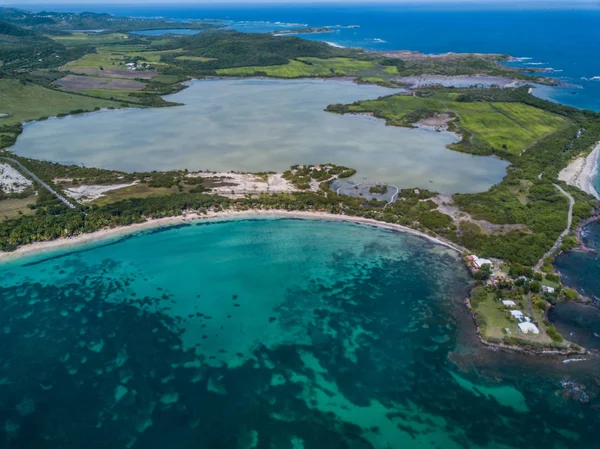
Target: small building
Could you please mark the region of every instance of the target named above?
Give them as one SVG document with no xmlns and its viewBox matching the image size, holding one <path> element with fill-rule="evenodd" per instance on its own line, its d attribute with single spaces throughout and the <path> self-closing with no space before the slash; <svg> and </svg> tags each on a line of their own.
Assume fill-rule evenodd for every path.
<svg viewBox="0 0 600 449">
<path fill-rule="evenodd" d="M 542 285 L 542 289 L 543 293 L 547 293 L 550 294 L 555 292 L 555 290 L 554 288 L 550 286 Z"/>
<path fill-rule="evenodd" d="M 512 307 L 516 306 L 516 305 L 515 301 L 511 300 L 502 300 L 502 304 L 506 307 Z"/>
<path fill-rule="evenodd" d="M 512 317 L 520 321 L 524 321 L 524 316 L 522 311 L 518 310 L 511 310 L 510 313 Z"/>
<path fill-rule="evenodd" d="M 479 269 L 484 265 L 490 265 L 491 268 L 493 268 L 493 264 L 489 259 L 481 258 L 475 255 L 468 256 L 472 258 L 473 259 L 468 259 L 473 262 L 473 266 L 475 269 Z"/>
<path fill-rule="evenodd" d="M 539 334 L 540 332 L 537 326 L 534 324 L 530 322 L 524 322 L 518 324 L 519 329 L 524 333 L 527 334 L 531 333 L 532 334 Z"/>
</svg>

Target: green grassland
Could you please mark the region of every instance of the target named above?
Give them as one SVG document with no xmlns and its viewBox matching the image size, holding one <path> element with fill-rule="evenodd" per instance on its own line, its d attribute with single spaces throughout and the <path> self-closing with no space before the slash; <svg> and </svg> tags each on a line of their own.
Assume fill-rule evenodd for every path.
<svg viewBox="0 0 600 449">
<path fill-rule="evenodd" d="M 49 36 L 48 37 L 66 46 L 89 46 L 113 43 L 120 43 L 125 41 L 130 37 L 126 34 L 122 33 L 112 33 L 108 34 L 96 33 L 73 32 L 67 35 Z"/>
<path fill-rule="evenodd" d="M 491 102 L 469 102 L 457 101 L 459 93 L 437 92 L 430 96 L 399 95 L 358 102 L 348 106 L 344 112 L 368 112 L 385 119 L 390 125 L 401 126 L 411 126 L 420 119 L 437 113 L 447 113 L 455 117 L 453 125 L 466 132 L 464 136 L 470 145 L 461 144 L 455 145 L 453 149 L 481 154 L 491 154 L 496 150 L 519 154 L 538 139 L 559 129 L 566 123 L 564 118 L 546 111 L 521 103 Z"/>
<path fill-rule="evenodd" d="M 241 67 L 237 68 L 221 69 L 216 71 L 218 75 L 237 76 L 246 76 L 261 75 L 282 78 L 321 77 L 344 76 L 358 76 L 372 78 L 378 80 L 388 78 L 397 74 L 397 67 L 386 66 L 382 66 L 373 61 L 359 60 L 352 58 L 332 58 L 324 59 L 309 57 L 300 57 L 282 65 Z"/>
<path fill-rule="evenodd" d="M 51 90 L 35 84 L 29 83 L 23 84 L 15 79 L 0 79 L 0 101 L 3 113 L 9 113 L 10 117 L 0 118 L 0 125 L 13 124 L 61 114 L 66 114 L 76 110 L 92 111 L 96 108 L 119 107 L 119 103 L 100 99 Z"/>
<path fill-rule="evenodd" d="M 187 61 L 206 62 L 215 60 L 215 58 L 210 58 L 198 56 L 191 56 L 187 55 L 189 56 L 179 56 L 175 58 L 176 60 L 183 61 Z"/>
<path fill-rule="evenodd" d="M 26 198 L 12 198 L 0 200 L 0 221 L 13 219 L 18 217 L 22 215 L 32 215 L 35 211 L 27 206 L 35 204 L 35 196 L 31 196 Z"/>
<path fill-rule="evenodd" d="M 100 66 L 107 68 L 123 68 L 126 59 L 139 58 L 154 64 L 159 63 L 163 55 L 177 55 L 183 51 L 179 49 L 169 50 L 153 50 L 146 46 L 139 45 L 133 46 L 107 46 L 97 47 L 95 53 L 89 53 L 78 59 L 70 62 L 62 68 L 66 70 L 90 68 L 96 69 Z"/>
<path fill-rule="evenodd" d="M 101 66 L 106 67 L 117 68 L 122 65 L 123 55 L 120 53 L 110 51 L 99 51 L 96 53 L 89 53 L 78 59 L 70 62 L 61 68 L 64 70 L 72 70 L 77 69 L 92 68 L 96 69 Z"/>
<path fill-rule="evenodd" d="M 477 321 L 481 331 L 482 337 L 491 342 L 505 342 L 510 344 L 514 344 L 514 340 L 511 341 L 511 337 L 528 343 L 546 346 L 556 346 L 564 347 L 568 345 L 568 342 L 563 342 L 558 345 L 547 335 L 545 326 L 543 323 L 543 314 L 538 308 L 533 307 L 533 318 L 540 332 L 539 334 L 523 334 L 518 327 L 518 321 L 510 316 L 510 310 L 505 308 L 495 294 L 489 292 L 484 300 L 472 301 L 472 305 L 475 312 Z M 525 311 L 527 299 L 521 298 L 516 301 L 518 306 L 514 309 Z M 477 287 L 478 290 L 483 287 Z"/>
</svg>

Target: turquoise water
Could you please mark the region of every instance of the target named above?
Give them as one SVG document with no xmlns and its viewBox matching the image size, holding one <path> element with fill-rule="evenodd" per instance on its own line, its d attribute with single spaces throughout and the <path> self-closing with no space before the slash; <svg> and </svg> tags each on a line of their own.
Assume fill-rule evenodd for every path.
<svg viewBox="0 0 600 449">
<path fill-rule="evenodd" d="M 0 333 L 0 439 L 7 448 L 309 448 L 313 449 L 460 448 L 596 448 L 600 422 L 595 382 L 586 383 L 587 405 L 581 402 L 562 371 L 519 361 L 488 351 L 475 357 L 466 342 L 472 337 L 472 325 L 462 301 L 471 282 L 456 253 L 416 237 L 348 223 L 275 219 L 198 223 L 141 233 L 95 245 L 23 259 L 0 266 Z M 495 361 L 496 368 L 485 367 L 486 354 Z"/>
</svg>

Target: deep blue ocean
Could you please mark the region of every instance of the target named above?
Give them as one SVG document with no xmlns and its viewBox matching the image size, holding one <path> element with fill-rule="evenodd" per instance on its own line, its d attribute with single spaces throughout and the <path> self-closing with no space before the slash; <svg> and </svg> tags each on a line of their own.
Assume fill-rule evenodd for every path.
<svg viewBox="0 0 600 449">
<path fill-rule="evenodd" d="M 504 10 L 483 9 L 473 6 L 421 7 L 372 3 L 368 5 L 321 4 L 193 5 L 113 5 L 109 4 L 87 5 L 44 5 L 44 9 L 56 11 L 83 11 L 106 12 L 121 16 L 173 18 L 178 20 L 195 19 L 221 19 L 229 26 L 244 32 L 266 32 L 305 25 L 310 27 L 339 26 L 333 33 L 302 35 L 308 39 L 326 41 L 338 45 L 380 50 L 413 50 L 427 53 L 462 52 L 502 53 L 525 59 L 515 64 L 525 67 L 551 68 L 555 71 L 548 74 L 572 86 L 546 93 L 554 100 L 580 108 L 600 110 L 600 5 L 594 9 Z M 359 28 L 346 28 L 353 25 Z"/>
<path fill-rule="evenodd" d="M 374 3 L 362 5 L 322 4 L 284 4 L 166 5 L 122 5 L 108 4 L 86 5 L 44 5 L 44 10 L 83 12 L 81 11 L 106 12 L 121 16 L 159 18 L 167 18 L 182 21 L 193 19 L 214 19 L 222 21 L 227 27 L 246 32 L 267 32 L 304 26 L 313 27 L 333 26 L 333 33 L 305 34 L 303 38 L 328 42 L 335 45 L 380 50 L 410 50 L 428 53 L 459 52 L 497 53 L 508 54 L 520 59 L 508 64 L 517 67 L 529 67 L 553 69 L 545 75 L 560 80 L 566 86 L 555 88 L 539 87 L 535 93 L 541 97 L 580 108 L 600 111 L 600 4 L 574 7 L 543 9 L 500 9 L 475 5 L 416 6 L 412 5 Z M 600 192 L 600 177 L 596 176 L 596 187 Z"/>
</svg>

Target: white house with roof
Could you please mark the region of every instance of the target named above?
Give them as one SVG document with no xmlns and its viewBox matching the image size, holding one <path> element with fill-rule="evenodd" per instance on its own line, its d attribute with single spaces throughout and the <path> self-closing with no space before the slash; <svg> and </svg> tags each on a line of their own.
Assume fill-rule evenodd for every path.
<svg viewBox="0 0 600 449">
<path fill-rule="evenodd" d="M 518 310 L 511 310 L 510 313 L 512 317 L 520 321 L 524 321 L 524 315 L 522 311 Z"/>
<path fill-rule="evenodd" d="M 502 304 L 506 307 L 515 307 L 516 305 L 515 301 L 511 300 L 501 300 Z"/>
<path fill-rule="evenodd" d="M 527 334 L 531 333 L 532 334 L 539 334 L 540 332 L 537 326 L 534 324 L 530 322 L 523 322 L 518 324 L 519 329 L 524 333 Z"/>
<path fill-rule="evenodd" d="M 553 287 L 545 285 L 543 285 L 542 288 L 543 293 L 548 293 L 550 294 L 555 292 L 555 289 Z"/>
<path fill-rule="evenodd" d="M 471 255 L 468 259 L 472 261 L 474 268 L 479 269 L 484 265 L 488 264 L 492 268 L 493 268 L 493 264 L 491 260 L 483 258 L 479 258 L 479 257 L 475 255 Z"/>
</svg>

